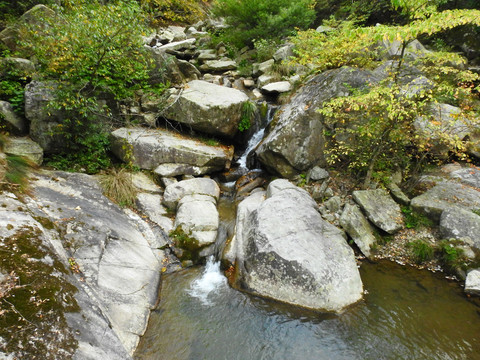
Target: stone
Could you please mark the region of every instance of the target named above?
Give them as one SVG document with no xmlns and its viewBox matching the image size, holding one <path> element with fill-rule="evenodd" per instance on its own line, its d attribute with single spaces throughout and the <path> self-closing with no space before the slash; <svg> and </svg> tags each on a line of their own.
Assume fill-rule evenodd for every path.
<svg viewBox="0 0 480 360">
<path fill-rule="evenodd" d="M 201 62 L 203 62 L 207 60 L 217 60 L 218 58 L 218 56 L 215 50 L 213 49 L 208 49 L 204 50 L 199 50 L 198 53 L 197 60 Z"/>
<path fill-rule="evenodd" d="M 353 192 L 353 198 L 357 204 L 359 204 L 369 220 L 377 227 L 390 234 L 394 234 L 403 228 L 403 218 L 401 210 L 399 206 L 384 189 L 377 189 L 375 190 L 362 190 Z"/>
<path fill-rule="evenodd" d="M 167 31 L 168 31 L 173 34 L 173 41 L 180 41 L 188 39 L 185 33 L 185 27 L 172 25 L 167 27 Z"/>
<path fill-rule="evenodd" d="M 309 170 L 309 171 L 307 175 L 307 178 L 312 181 L 321 181 L 326 179 L 329 178 L 329 174 L 327 170 L 318 166 L 316 166 Z"/>
<path fill-rule="evenodd" d="M 135 172 L 132 176 L 132 180 L 133 184 L 136 188 L 142 192 L 144 192 L 154 194 L 159 194 L 163 193 L 163 192 L 160 186 L 156 184 L 154 180 L 146 174 L 142 172 Z"/>
<path fill-rule="evenodd" d="M 412 199 L 411 202 L 412 209 L 421 213 L 427 216 L 436 222 L 439 222 L 443 211 L 453 206 L 459 207 L 470 211 L 480 209 L 480 192 L 477 191 L 464 185 L 453 182 L 443 182 L 438 184 L 424 193 Z"/>
<path fill-rule="evenodd" d="M 164 195 L 163 203 L 170 209 L 176 209 L 178 203 L 184 196 L 189 195 L 197 194 L 210 196 L 216 200 L 218 200 L 220 196 L 220 189 L 218 185 L 214 180 L 206 178 L 195 178 L 193 179 L 185 180 L 175 183 L 169 185 L 165 188 Z"/>
<path fill-rule="evenodd" d="M 22 156 L 30 160 L 34 164 L 38 166 L 42 164 L 43 160 L 43 149 L 34 141 L 27 137 L 9 137 L 8 140 L 4 146 L 4 150 L 3 151 L 7 154 L 13 155 Z"/>
<path fill-rule="evenodd" d="M 261 88 L 262 87 L 269 84 L 270 83 L 274 82 L 276 78 L 274 75 L 268 74 L 264 74 L 260 76 L 259 76 L 257 80 L 257 86 Z"/>
<path fill-rule="evenodd" d="M 460 115 L 461 113 L 461 109 L 447 104 L 433 104 L 429 106 L 430 116 L 420 116 L 415 119 L 414 124 L 415 132 L 422 138 L 426 138 L 433 145 L 430 151 L 438 157 L 446 157 L 449 149 L 442 140 L 445 134 L 452 138 L 457 136 L 459 140 L 462 140 L 475 131 L 475 128 L 470 121 Z"/>
<path fill-rule="evenodd" d="M 273 66 L 274 66 L 275 61 L 274 59 L 270 59 L 266 61 L 261 63 L 254 63 L 253 66 L 253 76 L 257 77 L 261 75 L 265 74 L 271 71 Z"/>
<path fill-rule="evenodd" d="M 326 165 L 324 152 L 325 142 L 324 132 L 325 128 L 322 122 L 322 115 L 317 112 L 322 103 L 338 96 L 348 96 L 351 92 L 351 88 L 364 88 L 378 81 L 373 72 L 346 67 L 333 70 L 329 70 L 312 78 L 301 88 L 297 91 L 288 104 L 284 105 L 276 112 L 274 120 L 275 125 L 255 151 L 259 161 L 272 173 L 288 178 L 305 172 L 312 167 Z"/>
<path fill-rule="evenodd" d="M 407 207 L 410 203 L 410 199 L 401 189 L 397 184 L 392 182 L 393 183 L 388 184 L 387 187 L 390 192 L 391 195 L 395 201 L 403 205 L 407 205 Z"/>
<path fill-rule="evenodd" d="M 188 236 L 198 241 L 198 249 L 214 243 L 216 239 L 219 225 L 219 215 L 216 206 L 216 201 L 214 197 L 207 195 L 202 195 L 194 194 L 192 195 L 186 195 L 179 201 L 174 226 L 175 229 L 181 228 Z"/>
<path fill-rule="evenodd" d="M 187 61 L 178 59 L 177 61 L 177 65 L 180 71 L 185 79 L 185 83 L 186 82 L 194 80 L 197 80 L 201 78 L 201 74 L 199 70 L 198 70 L 196 66 Z"/>
<path fill-rule="evenodd" d="M 472 269 L 474 270 L 470 270 L 467 274 L 467 277 L 465 281 L 465 287 L 464 289 L 467 294 L 476 295 L 476 296 L 480 296 L 480 269 Z"/>
<path fill-rule="evenodd" d="M 150 71 L 148 82 L 153 85 L 168 82 L 175 85 L 181 85 L 187 82 L 198 76 L 198 71 L 191 66 L 173 56 L 158 48 L 145 47 L 145 49 L 153 61 L 153 66 Z"/>
<path fill-rule="evenodd" d="M 235 236 L 238 242 L 234 247 L 241 248 L 237 254 L 231 254 L 229 258 L 235 258 L 239 284 L 243 284 L 243 289 L 258 296 L 264 297 L 306 308 L 322 311 L 339 312 L 362 298 L 363 288 L 353 252 L 346 242 L 340 230 L 323 220 L 317 210 L 315 202 L 304 190 L 291 185 L 285 185 L 286 180 L 279 179 L 272 182 L 267 190 L 266 200 L 262 201 L 262 192 L 252 194 L 256 197 L 253 201 L 248 198 L 244 201 L 249 203 L 237 218 Z"/>
<path fill-rule="evenodd" d="M 377 45 L 378 49 L 382 55 L 388 59 L 398 59 L 401 55 L 402 42 L 396 40 L 392 41 L 385 39 L 380 41 Z M 413 60 L 426 56 L 430 51 L 425 48 L 418 40 L 412 40 L 407 46 L 405 50 L 404 56 L 406 59 Z"/>
<path fill-rule="evenodd" d="M 376 242 L 373 228 L 363 214 L 358 206 L 349 204 L 346 204 L 343 212 L 340 218 L 340 224 L 342 227 L 355 243 L 363 254 L 368 258 L 372 258 L 372 247 Z"/>
<path fill-rule="evenodd" d="M 148 193 L 138 193 L 137 196 L 136 203 L 139 210 L 146 215 L 147 215 L 150 220 L 162 228 L 167 234 L 174 229 L 173 224 L 173 220 L 169 217 L 169 213 L 167 209 L 162 205 L 163 198 L 161 195 Z M 161 243 L 159 247 L 163 247 Z"/>
<path fill-rule="evenodd" d="M 0 58 L 0 78 L 5 76 L 8 74 L 14 75 L 15 77 L 22 78 L 31 78 L 35 72 L 35 66 L 33 62 L 27 59 L 11 57 L 7 57 L 3 58 Z"/>
<path fill-rule="evenodd" d="M 473 242 L 473 246 L 478 250 L 480 250 L 480 216 L 469 210 L 453 206 L 445 209 L 440 216 L 440 225 L 439 227 L 442 237 L 448 239 L 457 239 L 470 238 Z"/>
<path fill-rule="evenodd" d="M 235 61 L 227 59 L 220 59 L 218 60 L 208 60 L 204 62 L 205 63 L 200 66 L 200 70 L 204 72 L 212 72 L 216 73 L 223 72 L 230 70 L 234 70 L 238 67 Z"/>
<path fill-rule="evenodd" d="M 13 130 L 13 133 L 20 134 L 24 134 L 27 130 L 27 125 L 24 119 L 17 115 L 14 110 L 11 104 L 5 101 L 0 101 L 0 124 L 3 123 L 5 124 L 7 129 Z"/>
<path fill-rule="evenodd" d="M 261 88 L 261 91 L 267 94 L 276 94 L 283 93 L 291 91 L 292 87 L 291 83 L 288 81 L 279 81 L 281 82 L 276 82 L 270 83 L 266 85 Z"/>
<path fill-rule="evenodd" d="M 288 60 L 290 57 L 294 56 L 294 51 L 293 53 L 294 45 L 292 44 L 288 44 L 286 45 L 281 47 L 277 50 L 273 56 L 273 58 L 276 62 L 280 62 L 284 60 Z"/>
<path fill-rule="evenodd" d="M 334 196 L 324 202 L 324 206 L 328 209 L 328 211 L 332 213 L 336 213 L 340 211 L 342 207 L 342 201 L 340 197 L 338 196 Z"/>
<path fill-rule="evenodd" d="M 121 159 L 134 165 L 142 169 L 156 169 L 163 164 L 176 164 L 177 167 L 182 166 L 187 170 L 193 167 L 202 168 L 206 171 L 220 171 L 229 168 L 233 155 L 233 147 L 211 146 L 167 130 L 138 128 L 122 128 L 115 130 L 112 134 L 112 152 Z"/>
<path fill-rule="evenodd" d="M 193 49 L 196 41 L 196 39 L 192 38 L 193 39 L 188 39 L 179 41 L 175 41 L 164 45 L 158 46 L 155 49 L 160 52 L 173 51 L 179 51 L 189 49 Z"/>
<path fill-rule="evenodd" d="M 182 175 L 186 175 L 199 176 L 205 174 L 212 173 L 218 170 L 218 168 L 214 167 L 205 166 L 201 167 L 187 164 L 167 163 L 160 165 L 153 170 L 154 173 L 162 177 L 173 177 Z"/>
<path fill-rule="evenodd" d="M 470 167 L 472 168 L 464 168 L 456 170 L 450 173 L 450 177 L 454 179 L 457 179 L 462 183 L 473 187 L 480 188 L 480 171 L 479 169 L 475 167 Z"/>
<path fill-rule="evenodd" d="M 228 137 L 233 138 L 238 131 L 238 125 L 241 119 L 242 107 L 245 102 L 249 100 L 248 96 L 244 93 L 238 90 L 209 83 L 205 81 L 196 80 L 188 83 L 183 92 L 179 96 L 171 97 L 169 105 L 163 115 L 167 118 L 190 126 L 194 129 L 208 134 Z"/>
<path fill-rule="evenodd" d="M 334 31 L 335 29 L 329 26 L 327 26 L 321 25 L 316 28 L 316 32 L 322 33 L 326 33 Z"/>
<path fill-rule="evenodd" d="M 253 79 L 246 79 L 242 81 L 244 82 L 243 83 L 244 87 L 249 88 L 251 88 L 255 86 L 255 83 Z"/>
</svg>

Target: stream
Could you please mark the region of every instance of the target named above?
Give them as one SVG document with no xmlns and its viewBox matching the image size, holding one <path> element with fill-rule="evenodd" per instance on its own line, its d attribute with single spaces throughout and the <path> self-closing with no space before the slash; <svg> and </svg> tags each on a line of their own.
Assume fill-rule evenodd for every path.
<svg viewBox="0 0 480 360">
<path fill-rule="evenodd" d="M 360 269 L 364 287 L 368 291 L 363 301 L 339 315 L 317 313 L 254 297 L 230 288 L 219 269 L 219 264 L 210 259 L 205 268 L 199 267 L 168 275 L 163 282 L 162 297 L 159 308 L 153 312 L 148 329 L 136 353 L 136 359 L 198 360 L 297 359 L 480 359 L 480 308 L 466 299 L 459 284 L 445 280 L 441 275 L 398 265 L 390 262 L 382 262 L 378 264 L 363 263 Z"/>
</svg>

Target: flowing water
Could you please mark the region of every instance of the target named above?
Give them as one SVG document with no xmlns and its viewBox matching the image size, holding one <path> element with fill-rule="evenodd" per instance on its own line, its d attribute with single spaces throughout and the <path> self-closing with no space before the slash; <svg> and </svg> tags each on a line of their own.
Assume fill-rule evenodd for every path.
<svg viewBox="0 0 480 360">
<path fill-rule="evenodd" d="M 140 345 L 136 355 L 138 359 L 179 360 L 213 360 L 220 359 L 239 360 L 276 359 L 280 360 L 337 359 L 480 359 L 480 308 L 465 298 L 459 284 L 445 280 L 435 274 L 387 262 L 378 264 L 363 263 L 360 270 L 364 286 L 368 292 L 363 301 L 339 315 L 316 313 L 261 299 L 230 289 L 217 264 L 210 260 L 205 268 L 195 268 L 167 276 L 163 282 L 162 299 L 158 309 L 153 312 L 147 332 Z"/>
</svg>

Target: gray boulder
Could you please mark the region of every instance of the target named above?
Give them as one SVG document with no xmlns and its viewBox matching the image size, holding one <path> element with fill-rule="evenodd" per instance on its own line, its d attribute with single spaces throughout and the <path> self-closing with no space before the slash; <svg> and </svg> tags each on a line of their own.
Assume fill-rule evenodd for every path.
<svg viewBox="0 0 480 360">
<path fill-rule="evenodd" d="M 168 82 L 175 85 L 181 85 L 189 81 L 194 80 L 200 77 L 200 73 L 193 64 L 188 63 L 178 59 L 174 56 L 167 54 L 157 48 L 145 47 L 146 50 L 151 58 L 153 59 L 154 65 L 149 74 L 149 84 L 156 84 Z"/>
<path fill-rule="evenodd" d="M 402 44 L 401 42 L 397 40 L 391 41 L 387 39 L 384 39 L 377 44 L 377 49 L 382 55 L 388 59 L 397 59 L 401 56 Z M 407 46 L 405 50 L 404 57 L 410 60 L 414 60 L 426 56 L 430 52 L 417 40 L 412 40 Z"/>
<path fill-rule="evenodd" d="M 27 130 L 27 125 L 24 119 L 23 119 L 15 113 L 13 108 L 11 104 L 5 101 L 0 101 L 0 124 L 2 123 L 6 126 L 7 130 L 13 130 L 13 133 L 24 134 Z"/>
<path fill-rule="evenodd" d="M 33 164 L 37 165 L 41 165 L 43 160 L 43 150 L 38 144 L 27 137 L 9 137 L 7 142 L 4 147 L 4 151 L 6 154 L 22 156 L 30 160 Z"/>
<path fill-rule="evenodd" d="M 233 155 L 233 147 L 217 146 L 211 146 L 166 130 L 156 129 L 132 128 L 121 128 L 116 130 L 112 134 L 112 150 L 114 154 L 127 163 L 131 163 L 143 169 L 154 169 L 161 168 L 156 172 L 164 176 L 170 176 L 184 174 L 194 174 L 199 175 L 208 172 L 220 171 L 229 168 Z M 170 164 L 175 164 L 175 173 L 168 174 L 161 170 L 166 168 Z"/>
<path fill-rule="evenodd" d="M 449 239 L 457 239 L 470 238 L 473 242 L 473 246 L 479 250 L 480 250 L 480 216 L 468 210 L 453 206 L 443 210 L 440 219 L 440 232 L 443 237 Z"/>
<path fill-rule="evenodd" d="M 468 272 L 467 275 L 465 282 L 465 287 L 464 289 L 466 293 L 478 296 L 480 296 L 480 269 L 473 269 Z"/>
<path fill-rule="evenodd" d="M 200 66 L 200 70 L 204 72 L 214 72 L 212 73 L 224 72 L 230 70 L 234 70 L 237 68 L 237 64 L 235 61 L 228 59 L 221 59 L 217 60 L 207 60 Z"/>
<path fill-rule="evenodd" d="M 235 234 L 237 253 L 228 255 L 236 258 L 239 283 L 248 291 L 260 296 L 316 310 L 338 312 L 361 299 L 363 291 L 361 281 L 353 253 L 343 237 L 341 231 L 323 220 L 317 210 L 316 204 L 306 191 L 296 187 L 284 180 L 275 180 L 268 186 L 266 200 L 262 201 L 262 193 L 254 193 L 254 200 L 243 200 L 249 205 L 242 206 L 237 221 Z"/>
<path fill-rule="evenodd" d="M 27 59 L 10 57 L 0 58 L 0 78 L 8 75 L 13 76 L 20 78 L 28 78 L 32 77 L 35 72 L 35 66 L 32 61 Z"/>
<path fill-rule="evenodd" d="M 355 243 L 363 254 L 368 258 L 372 257 L 371 247 L 377 242 L 374 235 L 374 231 L 372 227 L 361 211 L 358 206 L 354 205 L 346 204 L 343 212 L 340 218 L 340 224 L 342 227 Z"/>
<path fill-rule="evenodd" d="M 476 188 L 480 188 L 480 170 L 475 167 L 470 167 L 472 168 L 464 168 L 456 170 L 450 173 L 451 178 L 456 179 L 457 179 L 462 183 Z"/>
<path fill-rule="evenodd" d="M 253 70 L 252 74 L 257 77 L 271 71 L 275 61 L 274 59 L 271 59 L 261 63 L 254 63 L 253 66 Z"/>
<path fill-rule="evenodd" d="M 356 203 L 358 203 L 370 221 L 379 228 L 388 233 L 393 234 L 403 228 L 403 216 L 399 206 L 384 189 L 378 189 L 374 190 L 369 190 L 353 191 L 353 197 Z"/>
<path fill-rule="evenodd" d="M 281 47 L 277 50 L 273 56 L 273 57 L 276 62 L 280 62 L 284 60 L 286 60 L 293 56 L 294 56 L 294 45 L 292 44 L 288 44 L 286 45 Z"/>
<path fill-rule="evenodd" d="M 480 209 L 480 192 L 461 184 L 452 182 L 442 182 L 432 188 L 424 193 L 412 199 L 411 202 L 412 209 L 421 213 L 427 216 L 433 220 L 439 222 L 443 211 L 453 206 L 459 207 L 470 211 Z"/>
<path fill-rule="evenodd" d="M 175 51 L 179 51 L 188 49 L 192 49 L 196 46 L 194 46 L 196 39 L 192 38 L 193 39 L 188 39 L 184 40 L 176 41 L 163 45 L 156 47 L 156 51 L 157 50 L 161 52 L 165 52 L 174 50 Z"/>
<path fill-rule="evenodd" d="M 173 230 L 173 221 L 169 215 L 168 211 L 162 204 L 164 198 L 160 195 L 142 192 L 142 193 L 137 194 L 136 204 L 138 209 L 149 218 L 149 220 L 161 227 L 167 234 Z"/>
<path fill-rule="evenodd" d="M 267 94 L 276 94 L 288 92 L 292 90 L 292 86 L 290 82 L 288 81 L 281 81 L 277 82 L 269 83 L 261 88 L 261 91 Z"/>
<path fill-rule="evenodd" d="M 224 136 L 232 138 L 238 131 L 238 127 L 241 117 L 243 104 L 248 100 L 248 96 L 239 90 L 224 87 L 206 82 L 206 81 L 195 80 L 188 83 L 183 92 L 178 96 L 171 97 L 170 104 L 163 115 L 167 118 L 190 126 L 196 130 L 210 134 Z"/>
<path fill-rule="evenodd" d="M 206 195 L 218 200 L 220 196 L 220 188 L 214 180 L 206 178 L 195 178 L 193 179 L 185 180 L 175 183 L 168 185 L 165 189 L 163 203 L 170 209 L 175 210 L 179 201 L 184 197 L 188 195 Z"/>
<path fill-rule="evenodd" d="M 274 121 L 276 124 L 256 150 L 259 161 L 271 172 L 290 178 L 311 168 L 316 165 L 325 165 L 324 149 L 325 143 L 324 132 L 325 128 L 322 122 L 322 116 L 316 111 L 322 103 L 338 96 L 346 96 L 351 92 L 350 88 L 361 88 L 377 81 L 371 72 L 346 67 L 327 71 L 311 79 L 297 92 L 289 103 L 285 105 L 276 113 Z"/>
</svg>

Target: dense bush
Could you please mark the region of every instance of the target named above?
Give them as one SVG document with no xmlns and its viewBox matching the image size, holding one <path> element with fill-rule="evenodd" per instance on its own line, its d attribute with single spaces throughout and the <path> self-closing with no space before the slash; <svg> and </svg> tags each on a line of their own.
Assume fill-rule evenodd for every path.
<svg viewBox="0 0 480 360">
<path fill-rule="evenodd" d="M 137 90 L 161 92 L 161 87 L 153 89 L 147 83 L 152 60 L 144 53 L 142 37 L 146 32 L 144 20 L 139 4 L 133 0 L 101 2 L 97 1 L 69 0 L 63 8 L 57 7 L 56 17 L 44 19 L 43 24 L 22 29 L 24 40 L 21 50 L 26 56 L 33 54 L 38 62 L 38 69 L 41 79 L 57 80 L 59 84 L 55 100 L 48 105 L 53 109 L 62 111 L 66 116 L 56 130 L 66 138 L 64 154 L 55 158 L 55 166 L 65 169 L 78 170 L 83 169 L 88 172 L 95 172 L 109 164 L 107 153 L 108 145 L 108 126 L 112 120 L 110 109 L 100 105 L 99 99 L 112 98 L 118 101 L 133 97 Z"/>
<path fill-rule="evenodd" d="M 181 23 L 194 23 L 206 16 L 204 7 L 209 0 L 139 0 L 142 6 L 153 18 L 153 23 L 156 24 Z"/>
<path fill-rule="evenodd" d="M 288 0 L 217 0 L 212 8 L 213 13 L 218 16 L 224 17 L 230 28 L 226 29 L 222 37 L 226 41 L 239 48 L 248 45 L 252 45 L 255 39 L 265 39 L 280 38 L 287 35 L 291 35 L 296 28 L 305 29 L 312 23 L 315 17 L 314 4 L 315 0 L 300 0 L 296 1 Z"/>
</svg>

